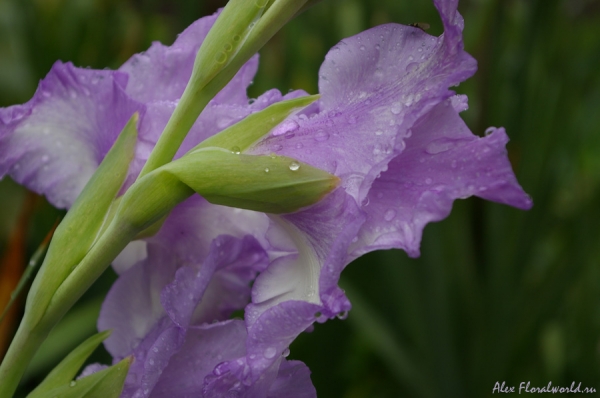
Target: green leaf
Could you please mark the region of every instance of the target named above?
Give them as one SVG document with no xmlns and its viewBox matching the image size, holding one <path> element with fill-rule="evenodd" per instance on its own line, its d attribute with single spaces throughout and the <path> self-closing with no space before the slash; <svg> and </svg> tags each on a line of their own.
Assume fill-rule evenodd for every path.
<svg viewBox="0 0 600 398">
<path fill-rule="evenodd" d="M 75 349 L 53 369 L 37 388 L 32 391 L 27 398 L 38 398 L 48 396 L 44 393 L 57 388 L 61 388 L 65 385 L 69 385 L 85 361 L 102 342 L 110 335 L 111 331 L 104 331 L 91 337 L 86 340 Z"/>
<path fill-rule="evenodd" d="M 139 117 L 136 112 L 126 125 L 116 141 L 67 214 L 56 230 L 48 251 L 46 258 L 32 286 L 30 296 L 27 301 L 26 311 L 30 312 L 34 324 L 42 317 L 52 296 L 60 285 L 84 257 L 95 240 L 105 220 L 107 214 L 126 177 L 130 163 L 133 158 L 137 136 L 136 124 Z"/>
<path fill-rule="evenodd" d="M 117 364 L 93 374 L 80 379 L 76 381 L 71 381 L 58 387 L 38 392 L 32 392 L 27 398 L 53 398 L 57 397 L 64 398 L 119 398 L 131 363 L 133 359 L 132 357 L 127 357 Z"/>
<path fill-rule="evenodd" d="M 230 0 L 209 32 L 197 55 L 192 75 L 178 104 L 138 177 L 140 178 L 171 161 L 191 128 L 204 108 L 229 82 L 246 62 L 288 21 L 302 8 L 306 0 Z"/>
<path fill-rule="evenodd" d="M 31 359 L 52 328 L 62 317 L 73 304 L 110 263 L 128 242 L 123 241 L 129 237 L 128 231 L 109 237 L 120 242 L 106 239 L 89 260 L 92 264 L 83 270 L 83 278 L 77 273 L 77 280 L 61 290 L 62 285 L 78 270 L 78 266 L 92 250 L 97 237 L 104 237 L 99 234 L 108 212 L 126 177 L 131 159 L 133 158 L 137 136 L 136 123 L 139 115 L 134 114 L 56 231 L 48 249 L 48 253 L 31 287 L 26 304 L 24 317 L 0 367 L 0 397 L 11 397 Z"/>
<path fill-rule="evenodd" d="M 250 147 L 256 142 L 293 113 L 308 106 L 318 99 L 321 95 L 313 95 L 279 102 L 274 104 L 259 112 L 252 114 L 235 124 L 215 135 L 205 140 L 191 150 L 190 152 L 203 148 L 214 147 L 218 147 L 230 150 L 234 152 L 242 152 Z"/>
</svg>

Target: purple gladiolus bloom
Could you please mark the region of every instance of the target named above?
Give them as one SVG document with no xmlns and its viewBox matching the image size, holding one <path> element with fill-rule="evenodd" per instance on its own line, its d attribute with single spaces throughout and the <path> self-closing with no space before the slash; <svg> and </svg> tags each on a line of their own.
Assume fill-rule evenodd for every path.
<svg viewBox="0 0 600 398">
<path fill-rule="evenodd" d="M 329 52 L 319 72 L 320 102 L 289 118 L 246 153 L 286 155 L 339 176 L 343 185 L 317 204 L 293 214 L 277 216 L 213 205 L 196 195 L 176 207 L 156 236 L 131 244 L 113 264 L 120 276 L 105 300 L 98 328 L 115 330 L 105 345 L 116 360 L 134 354 L 123 397 L 315 397 L 306 365 L 285 359 L 291 341 L 314 323 L 345 315 L 352 306 L 337 283 L 344 267 L 360 255 L 376 249 L 402 248 L 412 257 L 418 256 L 423 226 L 448 216 L 454 199 L 476 196 L 528 210 L 532 203 L 518 184 L 506 155 L 507 137 L 503 129 L 491 129 L 486 137 L 473 136 L 458 114 L 467 108 L 467 100 L 448 89 L 474 75 L 476 63 L 462 48 L 462 19 L 456 9 L 458 0 L 434 0 L 444 26 L 444 35 L 435 38 L 417 28 L 393 24 L 383 25 L 342 41 Z M 146 53 L 135 56 L 117 71 L 92 71 L 57 62 L 29 103 L 0 110 L 0 176 L 7 174 L 37 192 L 43 193 L 58 207 L 70 206 L 133 112 L 140 111 L 140 139 L 130 171 L 129 184 L 137 176 L 181 95 L 191 72 L 195 54 L 216 16 L 202 18 L 187 29 L 170 48 L 155 43 Z M 274 89 L 250 104 L 245 91 L 257 68 L 257 57 L 250 60 L 206 108 L 181 147 L 177 157 L 208 137 L 272 103 L 304 94 L 296 91 L 284 97 Z M 233 312 L 245 309 L 245 320 L 229 320 Z M 301 166 L 289 164 L 292 171 Z"/>
</svg>

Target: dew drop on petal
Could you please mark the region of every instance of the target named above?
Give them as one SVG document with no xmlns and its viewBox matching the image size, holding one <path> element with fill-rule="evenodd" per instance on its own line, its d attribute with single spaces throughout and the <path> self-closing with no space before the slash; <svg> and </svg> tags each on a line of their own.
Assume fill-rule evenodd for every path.
<svg viewBox="0 0 600 398">
<path fill-rule="evenodd" d="M 432 183 L 432 179 L 431 178 L 427 178 L 425 181 L 426 184 L 429 185 Z"/>
<path fill-rule="evenodd" d="M 290 353 L 290 352 L 289 348 L 287 348 L 283 351 L 282 356 L 284 357 L 288 357 Z"/>
<path fill-rule="evenodd" d="M 329 134 L 323 130 L 319 130 L 316 134 L 314 138 L 316 141 L 321 142 L 327 141 L 329 137 Z"/>
<path fill-rule="evenodd" d="M 411 62 L 406 66 L 406 70 L 407 72 L 411 72 L 415 71 L 418 67 L 418 63 L 416 62 Z"/>
<path fill-rule="evenodd" d="M 300 167 L 299 163 L 294 161 L 292 161 L 289 166 L 289 169 L 292 171 L 297 171 Z"/>
<path fill-rule="evenodd" d="M 402 105 L 400 102 L 396 102 L 394 103 L 393 103 L 390 109 L 391 112 L 396 115 L 400 113 L 402 109 Z"/>
<path fill-rule="evenodd" d="M 425 151 L 429 154 L 433 155 L 445 152 L 455 147 L 456 143 L 453 141 L 445 139 L 439 139 L 432 142 L 426 146 Z"/>
<path fill-rule="evenodd" d="M 291 132 L 293 132 L 299 129 L 299 124 L 294 120 L 286 120 L 275 128 L 272 133 L 273 136 L 276 136 L 285 134 Z"/>
<path fill-rule="evenodd" d="M 279 144 L 277 144 L 273 146 L 273 150 L 277 152 L 278 151 L 282 150 L 283 148 L 283 146 Z"/>
<path fill-rule="evenodd" d="M 298 149 L 299 149 L 303 148 L 303 144 L 301 143 L 297 143 L 295 147 Z"/>
<path fill-rule="evenodd" d="M 375 135 L 379 136 L 383 135 L 383 131 L 381 130 L 377 130 L 375 133 Z"/>
<path fill-rule="evenodd" d="M 346 319 L 348 315 L 348 311 L 344 311 L 339 313 L 335 316 L 339 319 L 342 320 Z"/>
<path fill-rule="evenodd" d="M 396 216 L 396 211 L 392 209 L 388 209 L 384 215 L 384 220 L 390 222 L 388 221 L 392 221 Z"/>
<path fill-rule="evenodd" d="M 493 133 L 496 129 L 496 127 L 490 127 L 486 129 L 484 133 L 485 135 L 486 136 L 487 136 Z"/>
<path fill-rule="evenodd" d="M 270 359 L 274 358 L 277 353 L 277 351 L 275 347 L 269 347 L 264 350 L 263 355 L 266 359 Z"/>
</svg>

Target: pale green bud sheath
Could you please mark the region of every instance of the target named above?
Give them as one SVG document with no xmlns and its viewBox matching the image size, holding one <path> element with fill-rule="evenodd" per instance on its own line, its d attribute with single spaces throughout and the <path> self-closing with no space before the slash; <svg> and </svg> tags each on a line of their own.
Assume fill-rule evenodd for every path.
<svg viewBox="0 0 600 398">
<path fill-rule="evenodd" d="M 43 263 L 33 283 L 27 298 L 24 317 L 0 367 L 0 398 L 10 398 L 14 392 L 27 365 L 52 328 L 82 293 L 86 290 L 88 286 L 82 286 L 80 295 L 75 294 L 71 304 L 48 316 L 47 311 L 52 298 L 59 287 L 73 270 L 86 256 L 102 227 L 108 210 L 119 191 L 126 177 L 129 165 L 133 157 L 137 135 L 136 125 L 139 115 L 134 114 L 123 130 L 121 134 L 55 232 Z"/>
<path fill-rule="evenodd" d="M 191 77 L 177 106 L 141 172 L 140 177 L 171 161 L 191 128 L 207 104 L 235 75 L 240 68 L 286 23 L 303 7 L 307 0 L 230 0 L 211 29 L 198 52 Z"/>
</svg>

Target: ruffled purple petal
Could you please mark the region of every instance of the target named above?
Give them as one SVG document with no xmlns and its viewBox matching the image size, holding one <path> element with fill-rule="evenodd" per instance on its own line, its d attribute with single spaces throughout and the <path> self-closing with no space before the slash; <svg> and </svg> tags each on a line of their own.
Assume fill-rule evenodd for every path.
<svg viewBox="0 0 600 398">
<path fill-rule="evenodd" d="M 374 183 L 369 194 L 369 205 L 363 208 L 369 217 L 359 233 L 359 239 L 352 247 L 354 257 L 375 249 L 401 248 L 414 257 L 419 256 L 419 247 L 423 229 L 427 223 L 440 220 L 448 216 L 454 199 L 477 196 L 523 209 L 530 209 L 532 201 L 519 185 L 515 177 L 505 149 L 508 138 L 503 129 L 489 129 L 486 137 L 478 137 L 472 134 L 458 114 L 458 110 L 464 109 L 465 104 L 461 97 L 438 105 L 416 123 L 412 130 L 412 135 L 406 142 L 406 149 L 391 162 L 388 169 Z"/>
<path fill-rule="evenodd" d="M 283 361 L 280 366 L 279 372 L 268 393 L 267 398 L 316 398 L 316 391 L 310 379 L 310 371 L 304 363 L 297 361 Z"/>
<path fill-rule="evenodd" d="M 174 323 L 183 328 L 187 328 L 190 324 L 193 315 L 196 323 L 204 323 L 209 321 L 225 319 L 230 316 L 233 311 L 242 308 L 247 304 L 250 293 L 250 283 L 256 276 L 259 271 L 265 268 L 268 262 L 267 255 L 258 242 L 252 236 L 248 235 L 241 239 L 225 235 L 221 235 L 212 241 L 211 248 L 207 257 L 200 268 L 189 266 L 182 266 L 176 273 L 174 280 L 162 290 L 161 296 L 163 306 Z M 216 282 L 217 286 L 210 291 L 211 295 L 206 298 L 205 293 L 210 284 Z M 216 273 L 220 274 L 221 278 L 215 279 Z M 197 308 L 201 302 L 201 307 Z"/>
<path fill-rule="evenodd" d="M 446 33 L 439 37 L 433 37 L 416 28 L 393 24 L 379 26 L 342 41 L 329 52 L 320 70 L 320 112 L 309 117 L 302 115 L 288 119 L 285 131 L 278 131 L 257 144 L 252 153 L 265 154 L 273 152 L 292 157 L 340 176 L 347 192 L 356 198 L 359 203 L 363 200 L 376 176 L 386 169 L 389 161 L 404 149 L 405 141 L 414 122 L 433 107 L 454 94 L 447 88 L 469 78 L 476 71 L 476 63 L 462 48 L 462 19 L 456 10 L 456 1 L 440 1 L 435 3 L 441 13 Z"/>
<path fill-rule="evenodd" d="M 35 192 L 46 195 L 50 202 L 60 208 L 70 207 L 112 145 L 129 118 L 137 111 L 143 113 L 145 106 L 130 99 L 122 89 L 127 83 L 127 75 L 120 72 L 77 68 L 70 63 L 65 64 L 56 62 L 46 77 L 41 82 L 33 98 L 25 104 L 0 109 L 0 179 L 6 174 Z"/>
</svg>

